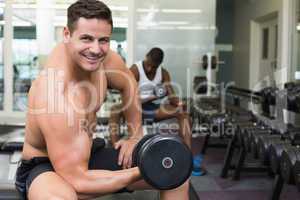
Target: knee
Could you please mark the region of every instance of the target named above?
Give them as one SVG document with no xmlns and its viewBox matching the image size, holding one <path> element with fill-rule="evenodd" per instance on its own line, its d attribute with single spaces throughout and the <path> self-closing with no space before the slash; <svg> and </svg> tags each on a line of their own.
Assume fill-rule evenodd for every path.
<svg viewBox="0 0 300 200">
<path fill-rule="evenodd" d="M 48 200 L 77 200 L 78 198 L 78 197 L 75 191 L 69 191 L 63 194 L 53 194 L 49 196 Z"/>
<path fill-rule="evenodd" d="M 179 121 L 183 120 L 187 120 L 190 121 L 190 117 L 188 113 L 186 112 L 178 112 L 177 114 L 176 112 L 176 117 Z"/>
<path fill-rule="evenodd" d="M 78 200 L 77 194 L 74 192 L 68 192 L 70 193 L 58 194 L 51 194 L 48 196 L 49 197 L 45 199 L 50 200 Z"/>
</svg>

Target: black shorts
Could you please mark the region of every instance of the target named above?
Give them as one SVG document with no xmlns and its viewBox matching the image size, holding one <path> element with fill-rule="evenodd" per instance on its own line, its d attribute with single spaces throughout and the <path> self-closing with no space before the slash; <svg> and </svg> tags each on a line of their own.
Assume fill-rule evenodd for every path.
<svg viewBox="0 0 300 200">
<path fill-rule="evenodd" d="M 160 108 L 160 104 L 156 104 L 152 102 L 147 102 L 142 104 L 142 108 L 143 112 L 142 111 L 143 122 L 145 123 L 150 122 L 150 123 L 154 121 L 155 117 L 155 112 Z"/>
<path fill-rule="evenodd" d="M 35 157 L 29 160 L 21 160 L 18 168 L 16 174 L 16 178 L 15 185 L 20 195 L 21 199 L 27 199 L 27 196 L 29 188 L 34 179 L 39 175 L 45 172 L 54 171 L 54 169 L 48 157 Z M 114 171 L 123 169 L 118 164 L 118 157 L 119 151 L 112 148 L 104 148 L 105 144 L 100 140 L 98 138 L 96 143 L 94 139 L 92 148 L 91 153 L 89 164 L 89 169 L 103 169 L 110 170 Z M 116 193 L 128 192 L 132 192 L 125 188 L 123 188 Z"/>
</svg>

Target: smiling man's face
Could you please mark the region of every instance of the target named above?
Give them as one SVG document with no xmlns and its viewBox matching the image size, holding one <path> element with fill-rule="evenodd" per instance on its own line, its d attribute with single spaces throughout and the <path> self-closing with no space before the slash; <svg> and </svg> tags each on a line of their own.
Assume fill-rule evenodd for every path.
<svg viewBox="0 0 300 200">
<path fill-rule="evenodd" d="M 107 54 L 109 50 L 111 33 L 112 33 L 112 26 L 105 20 L 93 18 L 94 19 L 79 18 L 76 24 L 76 26 L 72 33 L 70 32 L 68 28 L 65 28 L 64 33 L 64 39 L 69 51 L 73 61 L 80 67 L 84 70 L 92 72 L 97 70 L 101 65 Z"/>
</svg>

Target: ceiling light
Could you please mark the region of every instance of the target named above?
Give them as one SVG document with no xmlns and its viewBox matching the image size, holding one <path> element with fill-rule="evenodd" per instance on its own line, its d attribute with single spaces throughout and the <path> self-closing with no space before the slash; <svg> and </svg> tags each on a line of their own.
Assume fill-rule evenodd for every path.
<svg viewBox="0 0 300 200">
<path fill-rule="evenodd" d="M 165 13 L 202 13 L 202 10 L 198 9 L 162 9 L 162 12 Z"/>
<path fill-rule="evenodd" d="M 149 8 L 150 9 L 143 8 L 139 8 L 138 7 L 137 12 L 143 13 L 147 12 L 145 13 L 152 12 L 152 13 L 155 12 L 159 12 L 159 9 Z"/>
<path fill-rule="evenodd" d="M 190 23 L 187 21 L 159 21 L 158 24 L 165 25 L 185 25 Z"/>
<path fill-rule="evenodd" d="M 207 26 L 178 26 L 177 29 L 186 30 L 211 30 L 211 27 Z"/>
<path fill-rule="evenodd" d="M 109 6 L 111 10 L 116 11 L 128 11 L 128 7 L 126 6 Z"/>
</svg>

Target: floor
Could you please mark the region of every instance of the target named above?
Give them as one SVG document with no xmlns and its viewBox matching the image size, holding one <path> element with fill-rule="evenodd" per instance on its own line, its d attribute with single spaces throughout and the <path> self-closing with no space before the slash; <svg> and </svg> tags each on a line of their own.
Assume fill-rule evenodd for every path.
<svg viewBox="0 0 300 200">
<path fill-rule="evenodd" d="M 192 177 L 192 182 L 195 189 L 198 195 L 201 200 L 254 200 L 268 200 L 270 195 L 274 179 L 269 177 L 264 173 L 249 174 L 241 173 L 241 181 L 235 181 L 230 178 L 223 179 L 219 177 L 221 170 L 225 153 L 225 149 L 216 149 L 210 148 L 207 152 L 204 158 L 204 165 L 208 172 L 205 176 L 197 177 Z M 300 199 L 300 192 L 298 192 L 295 186 L 291 185 L 285 185 L 280 199 L 283 200 L 293 200 Z M 203 138 L 195 138 L 193 141 L 193 150 L 194 154 L 200 151 L 202 144 Z"/>
</svg>

